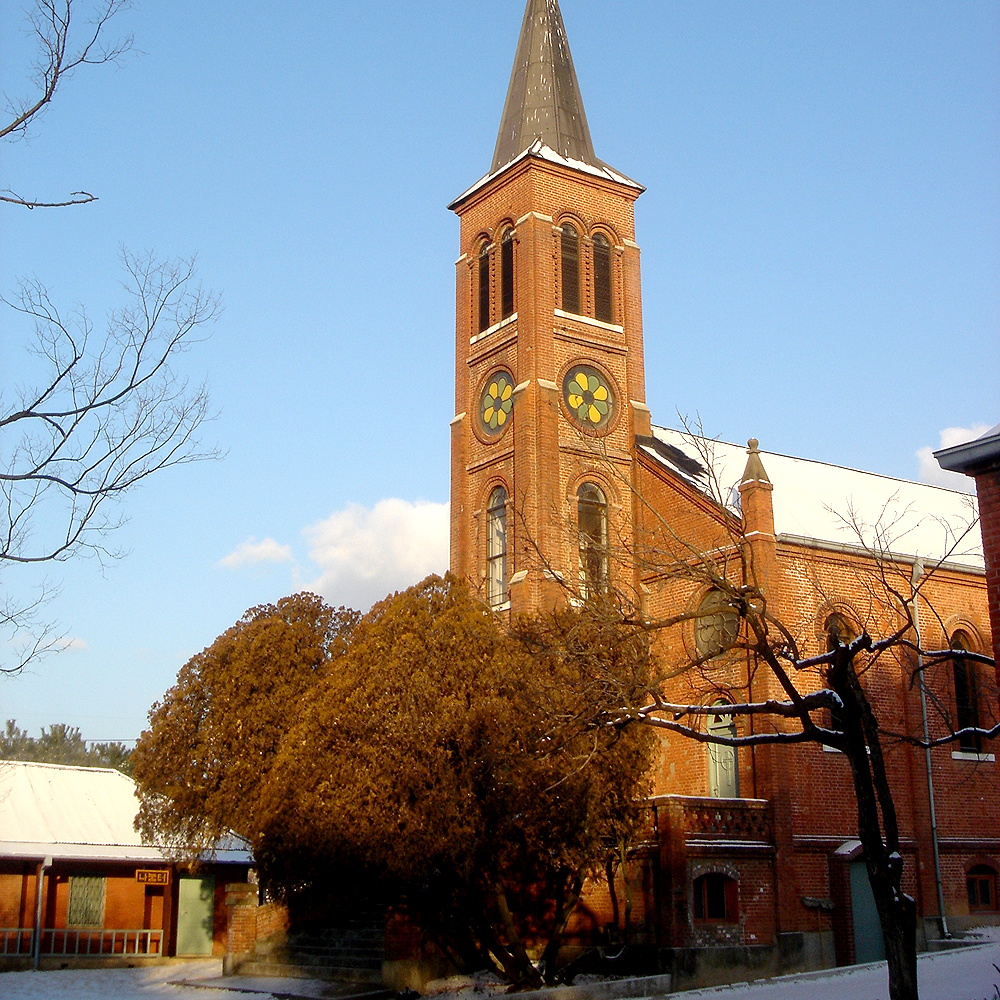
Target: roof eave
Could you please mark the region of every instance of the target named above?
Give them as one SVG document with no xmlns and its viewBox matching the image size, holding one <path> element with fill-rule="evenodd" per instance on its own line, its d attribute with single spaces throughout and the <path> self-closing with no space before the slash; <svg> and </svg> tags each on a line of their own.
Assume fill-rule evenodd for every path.
<svg viewBox="0 0 1000 1000">
<path fill-rule="evenodd" d="M 974 476 L 979 473 L 1000 469 L 1000 424 L 985 435 L 972 441 L 936 451 L 932 453 L 943 470 Z"/>
<path fill-rule="evenodd" d="M 537 139 L 532 145 L 498 169 L 485 175 L 446 206 L 448 210 L 455 211 L 494 180 L 524 161 L 531 159 L 569 169 L 591 177 L 633 189 L 637 198 L 646 190 L 645 186 L 607 164 L 599 166 L 566 158 Z"/>
</svg>

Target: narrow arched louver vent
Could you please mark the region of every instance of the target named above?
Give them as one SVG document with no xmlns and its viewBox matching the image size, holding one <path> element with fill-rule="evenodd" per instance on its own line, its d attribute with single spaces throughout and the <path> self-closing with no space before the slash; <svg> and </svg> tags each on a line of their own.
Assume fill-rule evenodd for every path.
<svg viewBox="0 0 1000 1000">
<path fill-rule="evenodd" d="M 606 237 L 597 233 L 594 237 L 594 274 L 595 318 L 600 321 L 611 324 L 613 320 L 611 277 L 611 249 Z"/>
<path fill-rule="evenodd" d="M 562 308 L 566 313 L 580 314 L 579 248 L 579 237 L 577 231 L 572 225 L 567 223 L 562 227 L 561 246 L 562 270 L 561 274 L 562 286 Z"/>
<path fill-rule="evenodd" d="M 479 307 L 478 326 L 479 332 L 485 331 L 489 326 L 490 301 L 489 244 L 484 244 L 479 255 Z"/>
<path fill-rule="evenodd" d="M 502 318 L 506 318 L 512 315 L 514 311 L 514 233 L 513 229 L 507 229 L 503 235 L 501 243 L 501 279 L 502 293 L 501 298 Z"/>
</svg>

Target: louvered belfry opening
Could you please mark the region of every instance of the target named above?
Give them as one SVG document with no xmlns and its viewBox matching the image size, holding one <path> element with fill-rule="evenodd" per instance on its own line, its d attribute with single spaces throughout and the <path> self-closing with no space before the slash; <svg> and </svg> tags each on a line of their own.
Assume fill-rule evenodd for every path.
<svg viewBox="0 0 1000 1000">
<path fill-rule="evenodd" d="M 514 233 L 513 229 L 508 229 L 504 232 L 501 242 L 501 314 L 504 319 L 512 315 L 514 311 Z"/>
<path fill-rule="evenodd" d="M 479 332 L 485 331 L 490 326 L 490 277 L 489 254 L 489 244 L 485 242 L 478 257 L 479 279 L 479 304 L 478 327 Z"/>
<path fill-rule="evenodd" d="M 612 294 L 611 289 L 611 250 L 609 242 L 602 234 L 598 233 L 593 238 L 594 269 L 595 319 L 609 324 L 613 322 Z"/>
<path fill-rule="evenodd" d="M 570 223 L 563 224 L 561 238 L 561 247 L 562 269 L 561 273 L 562 291 L 562 308 L 565 312 L 579 315 L 580 311 L 579 250 L 579 237 L 577 231 Z"/>
</svg>

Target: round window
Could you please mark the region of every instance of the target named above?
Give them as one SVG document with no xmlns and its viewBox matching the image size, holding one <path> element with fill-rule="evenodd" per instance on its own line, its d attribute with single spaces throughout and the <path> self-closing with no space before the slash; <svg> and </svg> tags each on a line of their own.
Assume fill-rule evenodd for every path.
<svg viewBox="0 0 1000 1000">
<path fill-rule="evenodd" d="M 510 422 L 512 418 L 513 391 L 514 385 L 512 376 L 506 370 L 498 370 L 487 380 L 482 391 L 479 408 L 481 427 L 487 436 L 499 436 Z"/>
<path fill-rule="evenodd" d="M 578 365 L 571 368 L 564 379 L 563 392 L 566 405 L 575 422 L 585 429 L 598 430 L 607 425 L 614 413 L 614 397 L 607 378 L 594 368 L 584 365 Z"/>
</svg>

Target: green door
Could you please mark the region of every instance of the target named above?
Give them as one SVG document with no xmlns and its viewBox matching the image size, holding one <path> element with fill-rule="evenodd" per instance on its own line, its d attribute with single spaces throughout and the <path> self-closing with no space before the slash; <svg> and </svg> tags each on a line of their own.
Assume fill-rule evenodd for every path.
<svg viewBox="0 0 1000 1000">
<path fill-rule="evenodd" d="M 215 880 L 214 876 L 180 876 L 178 886 L 177 955 L 208 955 L 212 954 L 214 900 Z"/>
<path fill-rule="evenodd" d="M 855 951 L 855 962 L 859 964 L 885 960 L 886 956 L 880 922 L 865 862 L 851 862 L 850 867 L 850 879 Z"/>
</svg>

